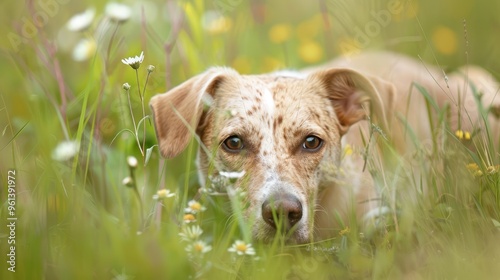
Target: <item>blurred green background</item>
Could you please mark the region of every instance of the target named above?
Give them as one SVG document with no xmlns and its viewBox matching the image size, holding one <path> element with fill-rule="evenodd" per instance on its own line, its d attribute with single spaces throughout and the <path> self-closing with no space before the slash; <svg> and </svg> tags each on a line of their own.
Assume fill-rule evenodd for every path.
<svg viewBox="0 0 500 280">
<path fill-rule="evenodd" d="M 156 67 L 145 88 L 145 105 L 154 94 L 163 92 L 211 66 L 222 65 L 233 67 L 242 73 L 258 73 L 286 68 L 294 69 L 322 63 L 336 57 L 373 49 L 396 51 L 434 63 L 438 62 L 446 71 L 465 64 L 478 64 L 500 78 L 500 1 L 475 0 L 409 1 L 403 0 L 369 1 L 325 0 L 303 1 L 296 0 L 130 1 L 119 2 L 130 8 L 130 17 L 118 22 L 106 11 L 107 1 L 40 0 L 36 1 L 5 1 L 1 2 L 0 33 L 6 37 L 0 41 L 2 82 L 0 89 L 0 154 L 1 202 L 0 259 L 1 279 L 114 279 L 122 274 L 137 275 L 137 279 L 153 278 L 182 279 L 200 270 L 186 259 L 183 245 L 177 241 L 178 227 L 169 223 L 171 216 L 180 219 L 185 202 L 195 194 L 197 183 L 192 160 L 194 145 L 175 160 L 162 161 L 154 147 L 146 168 L 141 166 L 136 170 L 147 220 L 161 230 L 144 230 L 144 238 L 136 234 L 139 222 L 137 217 L 138 205 L 133 193 L 120 183 L 129 173 L 125 158 L 131 154 L 143 160 L 133 136 L 123 129 L 133 129 L 123 83 L 129 83 L 135 120 L 142 118 L 136 73 L 120 60 L 144 52 L 145 59 L 138 73 L 141 88 L 145 82 L 148 64 Z M 6 270 L 7 232 L 3 224 L 7 216 L 7 173 L 9 169 L 16 169 L 18 270 L 14 275 Z M 76 14 L 94 8 L 96 13 L 85 31 L 68 31 L 67 22 Z M 66 139 L 80 144 L 78 155 L 62 161 L 54 160 L 55 148 Z M 165 202 L 161 211 L 151 197 L 163 186 L 178 194 L 174 202 Z M 153 126 L 147 119 L 145 139 L 140 128 L 138 137 L 148 149 L 156 144 Z M 215 254 L 222 255 L 231 242 L 227 240 L 223 249 L 214 248 Z M 390 266 L 393 256 L 384 266 Z"/>
</svg>

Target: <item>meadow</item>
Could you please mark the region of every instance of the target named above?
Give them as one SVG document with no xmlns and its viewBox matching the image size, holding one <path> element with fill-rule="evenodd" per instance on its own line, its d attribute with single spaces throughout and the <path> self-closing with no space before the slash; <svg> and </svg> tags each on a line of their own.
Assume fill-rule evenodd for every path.
<svg viewBox="0 0 500 280">
<path fill-rule="evenodd" d="M 348 56 L 366 50 L 386 50 L 400 52 L 441 67 L 445 73 L 463 65 L 478 64 L 500 79 L 499 1 L 362 0 L 272 1 L 212 0 L 130 1 L 114 2 L 56 0 L 3 1 L 0 31 L 6 38 L 1 41 L 0 136 L 0 279 L 458 279 L 498 279 L 500 274 L 500 144 L 489 137 L 487 124 L 481 135 L 476 131 L 461 131 L 449 126 L 444 116 L 438 119 L 431 145 L 414 140 L 417 153 L 398 156 L 396 166 L 379 166 L 375 157 L 371 165 L 384 203 L 391 211 L 382 217 L 377 227 L 362 231 L 355 226 L 346 227 L 330 240 L 300 245 L 285 245 L 279 237 L 271 245 L 254 242 L 242 215 L 244 191 L 233 188 L 232 178 L 217 177 L 203 187 L 199 185 L 194 159 L 198 144 L 194 139 L 179 157 L 167 160 L 160 158 L 148 103 L 153 94 L 162 93 L 213 65 L 227 65 L 245 74 L 318 65 L 340 55 Z M 429 99 L 426 114 L 446 116 L 446 108 L 435 108 Z M 139 56 L 143 52 L 143 61 L 131 67 L 122 59 Z M 417 180 L 411 165 L 422 167 Z M 481 107 L 478 112 L 484 117 L 486 109 Z"/>
</svg>

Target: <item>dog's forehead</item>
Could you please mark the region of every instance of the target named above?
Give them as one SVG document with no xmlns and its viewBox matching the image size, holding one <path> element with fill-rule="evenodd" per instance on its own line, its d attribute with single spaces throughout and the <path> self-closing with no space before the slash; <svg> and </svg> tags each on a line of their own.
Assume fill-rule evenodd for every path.
<svg viewBox="0 0 500 280">
<path fill-rule="evenodd" d="M 292 75 L 293 72 L 279 72 L 279 73 L 260 75 L 243 75 L 229 83 L 222 84 L 220 89 L 222 93 L 218 98 L 220 107 L 238 111 L 248 116 L 252 116 L 258 112 L 262 114 L 262 117 L 273 116 L 282 111 L 296 110 L 298 105 L 302 108 L 308 104 L 303 101 L 321 97 L 318 95 L 314 94 L 315 90 L 313 86 L 302 76 L 298 74 Z"/>
</svg>

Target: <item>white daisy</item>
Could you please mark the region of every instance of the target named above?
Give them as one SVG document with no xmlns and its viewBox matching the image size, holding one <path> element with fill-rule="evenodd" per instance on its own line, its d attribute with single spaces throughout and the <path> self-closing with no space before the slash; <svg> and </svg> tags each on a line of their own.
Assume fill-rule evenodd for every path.
<svg viewBox="0 0 500 280">
<path fill-rule="evenodd" d="M 150 64 L 147 68 L 147 71 L 150 73 L 154 72 L 155 68 L 155 66 L 151 65 Z"/>
<path fill-rule="evenodd" d="M 189 241 L 196 240 L 202 235 L 203 231 L 200 226 L 196 225 L 193 226 L 187 227 L 184 227 L 181 233 L 179 233 L 179 236 L 181 236 L 181 239 L 185 241 Z"/>
<path fill-rule="evenodd" d="M 249 243 L 245 243 L 244 241 L 238 240 L 228 249 L 229 252 L 233 252 L 239 255 L 255 255 L 255 251 L 251 244 Z"/>
<path fill-rule="evenodd" d="M 195 241 L 194 243 L 187 246 L 185 250 L 190 253 L 203 254 L 208 252 L 213 248 L 209 245 L 208 245 L 203 241 Z"/>
<path fill-rule="evenodd" d="M 168 198 L 175 196 L 175 193 L 171 193 L 170 190 L 166 189 L 160 189 L 154 196 L 153 194 L 153 199 L 157 200 L 161 199 Z"/>
<path fill-rule="evenodd" d="M 120 23 L 127 21 L 131 16 L 132 15 L 132 11 L 130 7 L 126 5 L 114 2 L 113 2 L 106 4 L 105 10 L 105 14 L 113 21 Z"/>
<path fill-rule="evenodd" d="M 66 141 L 59 143 L 52 153 L 52 157 L 54 160 L 63 162 L 69 160 L 75 156 L 79 151 L 80 146 L 78 142 L 74 141 Z"/>
<path fill-rule="evenodd" d="M 226 172 L 220 171 L 219 174 L 224 177 L 231 179 L 237 179 L 241 178 L 245 175 L 245 171 L 237 172 Z"/>
<path fill-rule="evenodd" d="M 96 49 L 96 45 L 94 40 L 88 39 L 81 39 L 75 47 L 73 51 L 72 56 L 75 61 L 83 61 L 87 60 L 94 55 Z"/>
<path fill-rule="evenodd" d="M 128 156 L 127 159 L 127 164 L 132 168 L 136 168 L 138 166 L 138 162 L 136 158 L 133 156 Z"/>
<path fill-rule="evenodd" d="M 185 208 L 185 213 L 190 213 L 195 214 L 198 212 L 202 212 L 206 210 L 206 206 L 205 208 L 202 204 L 195 200 L 192 200 L 188 202 L 188 206 L 189 207 Z"/>
<path fill-rule="evenodd" d="M 79 31 L 83 31 L 85 30 L 91 25 L 95 15 L 95 10 L 94 8 L 90 8 L 85 11 L 81 13 L 75 15 L 68 21 L 66 25 L 68 30 L 77 32 Z"/>
<path fill-rule="evenodd" d="M 122 184 L 128 187 L 132 187 L 134 184 L 134 182 L 132 178 L 131 177 L 127 177 L 122 180 Z"/>
<path fill-rule="evenodd" d="M 138 69 L 143 61 L 144 59 L 144 55 L 142 50 L 140 56 L 131 57 L 122 59 L 122 63 L 123 63 L 130 66 L 134 69 Z"/>
</svg>

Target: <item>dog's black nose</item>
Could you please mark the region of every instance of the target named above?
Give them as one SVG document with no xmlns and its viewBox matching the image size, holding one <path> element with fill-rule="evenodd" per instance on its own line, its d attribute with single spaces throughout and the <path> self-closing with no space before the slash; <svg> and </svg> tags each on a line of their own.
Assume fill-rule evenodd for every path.
<svg viewBox="0 0 500 280">
<path fill-rule="evenodd" d="M 279 226 L 284 226 L 284 230 L 286 231 L 290 230 L 293 226 L 299 222 L 303 215 L 302 206 L 298 198 L 293 195 L 287 193 L 283 193 L 272 196 L 268 199 L 266 199 L 262 205 L 262 217 L 266 223 L 276 229 Z"/>
</svg>

